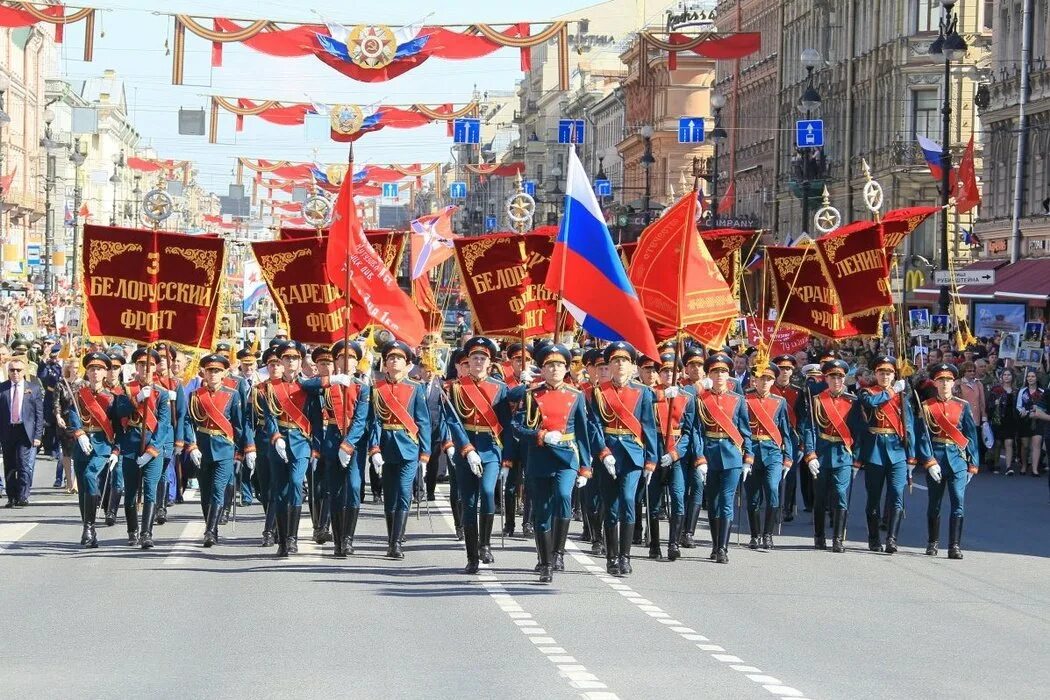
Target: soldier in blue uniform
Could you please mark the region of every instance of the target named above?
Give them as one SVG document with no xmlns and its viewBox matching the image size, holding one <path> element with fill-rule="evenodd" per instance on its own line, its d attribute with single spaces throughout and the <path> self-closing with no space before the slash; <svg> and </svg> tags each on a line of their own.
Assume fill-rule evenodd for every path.
<svg viewBox="0 0 1050 700">
<path fill-rule="evenodd" d="M 103 478 L 105 484 L 101 494 L 104 505 L 106 527 L 115 525 L 120 502 L 124 492 L 123 470 L 119 464 L 108 464 L 107 471 Z M 125 388 L 123 382 L 123 368 L 125 361 L 125 357 L 121 348 L 110 348 L 109 355 L 110 364 L 105 383 L 105 388 L 115 397 L 125 393 Z"/>
<path fill-rule="evenodd" d="M 125 514 L 127 522 L 129 545 L 149 549 L 153 547 L 152 533 L 159 482 L 163 466 L 162 459 L 163 439 L 171 418 L 168 392 L 153 380 L 159 357 L 157 351 L 140 347 L 132 356 L 136 378 L 126 384 L 126 393 L 115 398 L 112 415 L 122 424 L 119 442 L 125 488 Z M 140 487 L 143 500 L 141 532 L 136 517 L 136 501 Z"/>
<path fill-rule="evenodd" d="M 770 391 L 784 398 L 786 402 L 789 422 L 791 426 L 792 444 L 794 448 L 792 468 L 783 476 L 783 501 L 781 505 L 781 516 L 784 522 L 793 522 L 798 486 L 801 480 L 805 506 L 811 503 L 812 495 L 811 475 L 801 462 L 802 441 L 799 432 L 799 406 L 805 404 L 804 392 L 792 382 L 798 364 L 793 355 L 785 354 L 773 358 L 772 362 L 778 369 L 777 377 Z"/>
<path fill-rule="evenodd" d="M 203 545 L 207 548 L 219 543 L 218 531 L 226 487 L 234 468 L 234 463 L 243 457 L 250 468 L 254 468 L 256 458 L 254 436 L 243 416 L 244 408 L 240 394 L 234 389 L 225 385 L 224 378 L 229 366 L 228 356 L 220 354 L 210 354 L 201 359 L 200 368 L 204 383 L 190 395 L 187 410 L 193 437 L 188 447 L 191 461 L 198 468 L 201 497 L 201 506 L 206 522 Z"/>
<path fill-rule="evenodd" d="M 702 450 L 702 429 L 698 425 L 696 429 L 697 441 L 684 456 L 685 464 L 697 466 L 685 470 L 685 502 L 686 506 L 684 523 L 679 539 L 680 547 L 687 548 L 694 548 L 694 537 L 701 512 L 704 493 L 704 484 L 706 477 L 706 464 L 701 464 Z M 711 387 L 711 380 L 707 377 L 704 369 L 705 355 L 703 348 L 688 345 L 681 356 L 684 368 L 683 390 L 693 397 L 694 404 L 698 405 L 700 398 Z"/>
<path fill-rule="evenodd" d="M 272 500 L 271 505 L 276 511 L 278 557 L 285 557 L 298 552 L 297 539 L 303 501 L 303 485 L 311 453 L 311 428 L 306 414 L 307 392 L 301 385 L 300 372 L 305 350 L 299 341 L 289 340 L 277 346 L 276 353 L 281 361 L 282 369 L 281 378 L 272 378 L 266 384 L 264 406 L 266 413 L 266 431 L 270 438 L 273 451 L 270 456 Z"/>
<path fill-rule="evenodd" d="M 874 360 L 873 367 L 876 382 L 874 386 L 862 388 L 858 393 L 861 415 L 867 426 L 867 434 L 861 433 L 859 448 L 859 459 L 864 472 L 867 495 L 865 511 L 868 531 L 868 546 L 871 551 L 882 551 L 879 529 L 880 523 L 880 505 L 884 483 L 887 490 L 887 499 L 890 505 L 885 552 L 891 555 L 897 551 L 897 540 L 903 512 L 903 496 L 909 473 L 916 463 L 915 452 L 914 412 L 908 399 L 906 382 L 897 378 L 896 360 L 888 355 Z"/>
<path fill-rule="evenodd" d="M 519 487 L 522 493 L 522 525 L 524 537 L 530 537 L 532 526 L 529 512 L 525 510 L 530 503 L 524 489 L 525 477 L 524 471 L 526 466 L 523 457 L 523 449 L 514 431 L 510 430 L 505 435 L 503 469 L 509 469 L 503 481 L 504 516 L 505 520 L 504 533 L 508 537 L 514 535 L 516 526 L 516 515 Z M 520 408 L 527 386 L 521 379 L 531 379 L 531 369 L 528 364 L 532 361 L 531 349 L 519 343 L 512 343 L 507 348 L 507 362 L 501 364 L 501 375 L 508 391 L 508 412 L 511 416 Z"/>
<path fill-rule="evenodd" d="M 962 559 L 961 541 L 964 513 L 964 498 L 966 486 L 979 470 L 978 443 L 977 429 L 968 403 L 952 394 L 958 375 L 957 367 L 949 363 L 940 363 L 929 367 L 929 375 L 936 388 L 936 395 L 922 402 L 922 411 L 918 418 L 926 427 L 920 432 L 916 458 L 926 469 L 928 496 L 928 543 L 925 555 L 937 556 L 941 516 L 941 506 L 944 494 L 947 489 L 951 508 L 949 523 L 949 559 Z"/>
<path fill-rule="evenodd" d="M 411 349 L 402 341 L 393 341 L 384 346 L 381 352 L 385 376 L 376 381 L 372 392 L 373 416 L 369 434 L 369 458 L 382 480 L 384 507 L 388 532 L 388 545 L 387 556 L 399 559 L 404 558 L 401 542 L 407 523 L 413 488 L 420 463 L 425 464 L 430 460 L 430 419 L 423 385 L 408 377 L 408 365 L 414 358 Z"/>
<path fill-rule="evenodd" d="M 245 407 L 244 419 L 247 424 L 252 422 L 251 412 L 247 410 L 251 398 L 253 381 L 257 379 L 255 372 L 256 365 L 259 358 L 257 352 L 249 348 L 243 348 L 236 353 L 236 358 L 238 362 L 238 370 L 235 375 L 231 370 L 231 375 L 237 380 L 242 391 L 241 397 Z M 253 473 L 244 462 L 241 462 L 241 469 L 239 474 L 241 503 L 246 506 L 251 506 L 256 500 L 254 485 L 252 479 Z M 223 512 L 225 518 L 228 511 L 228 503 Z M 260 456 L 257 450 L 256 455 L 256 465 Z"/>
<path fill-rule="evenodd" d="M 223 502 L 220 517 L 219 524 L 224 525 L 228 523 L 234 500 L 237 495 L 238 482 L 247 470 L 243 460 L 238 458 L 235 462 L 228 482 L 224 489 Z M 223 385 L 237 392 L 241 400 L 242 406 L 246 406 L 249 400 L 250 384 L 246 378 L 228 373 L 223 378 Z M 221 354 L 229 359 L 233 353 L 230 343 L 222 341 L 216 344 L 216 354 Z M 250 481 L 250 475 L 244 477 L 242 484 Z M 249 505 L 251 496 L 250 491 L 245 505 Z M 242 412 L 242 420 L 247 420 L 246 412 Z M 241 430 L 248 431 L 248 426 L 244 425 Z M 187 441 L 193 437 L 187 436 Z"/>
<path fill-rule="evenodd" d="M 585 521 L 581 541 L 591 541 L 591 553 L 596 556 L 603 556 L 608 553 L 603 537 L 603 519 L 601 484 L 605 472 L 596 458 L 603 448 L 598 435 L 592 429 L 590 433 L 591 441 L 592 477 L 589 478 L 585 487 L 578 489 Z M 595 387 L 608 380 L 608 367 L 599 348 L 590 348 L 583 353 L 582 359 L 589 380 L 579 386 L 584 395 L 588 416 L 593 415 L 594 409 L 593 400 Z"/>
<path fill-rule="evenodd" d="M 747 480 L 754 460 L 749 418 L 744 396 L 732 390 L 729 383 L 729 374 L 733 366 L 732 358 L 723 353 L 716 353 L 705 359 L 704 369 L 711 381 L 711 389 L 700 394 L 697 403 L 698 426 L 702 434 L 703 452 L 698 461 L 708 489 L 709 516 L 713 545 L 710 558 L 719 563 L 728 563 L 728 545 L 734 512 L 734 498 L 741 479 Z"/>
<path fill-rule="evenodd" d="M 604 347 L 603 356 L 609 367 L 609 381 L 603 382 L 593 389 L 592 427 L 596 436 L 595 443 L 602 447 L 597 457 L 606 473 L 602 478 L 602 500 L 605 511 L 605 537 L 607 572 L 614 575 L 626 575 L 632 572 L 630 551 L 636 518 L 635 501 L 639 480 L 643 474 L 647 486 L 656 468 L 658 443 L 653 405 L 653 394 L 649 388 L 632 379 L 636 371 L 637 352 L 628 342 L 616 341 Z"/>
<path fill-rule="evenodd" d="M 79 489 L 79 501 L 83 527 L 81 544 L 91 549 L 98 546 L 95 519 L 101 497 L 98 479 L 105 468 L 112 470 L 119 458 L 119 454 L 116 450 L 116 434 L 112 418 L 113 394 L 105 388 L 104 381 L 109 365 L 109 357 L 102 352 L 92 352 L 85 355 L 82 361 L 84 369 L 84 380 L 73 388 L 73 400 L 64 419 L 75 440 L 73 463 Z"/>
<path fill-rule="evenodd" d="M 527 463 L 528 490 L 533 501 L 534 530 L 539 563 L 540 583 L 551 583 L 557 558 L 563 560 L 564 540 L 555 541 L 552 524 L 560 520 L 559 533 L 567 532 L 571 514 L 571 498 L 573 486 L 583 488 L 590 477 L 590 439 L 588 433 L 588 419 L 582 392 L 564 382 L 572 355 L 564 345 L 545 345 L 535 351 L 536 360 L 540 364 L 543 383 L 527 390 L 522 408 L 513 417 L 513 427 L 521 439 Z"/>
<path fill-rule="evenodd" d="M 268 373 L 266 379 L 252 387 L 247 412 L 250 416 L 256 447 L 256 463 L 255 474 L 258 487 L 258 497 L 264 509 L 264 523 L 261 546 L 266 547 L 271 546 L 275 543 L 277 510 L 274 504 L 274 493 L 272 488 L 273 454 L 269 434 L 266 427 L 266 405 L 271 379 L 283 377 L 283 367 L 275 348 L 269 347 L 263 354 L 262 359 Z"/>
<path fill-rule="evenodd" d="M 167 521 L 167 504 L 175 500 L 176 487 L 181 477 L 176 467 L 178 459 L 186 443 L 189 429 L 186 415 L 187 401 L 181 380 L 172 372 L 172 364 L 175 358 L 175 349 L 164 343 L 159 343 L 154 346 L 159 358 L 155 382 L 166 389 L 171 405 L 170 420 L 164 425 L 162 443 L 162 468 L 160 480 L 158 484 L 156 521 L 160 526 Z"/>
<path fill-rule="evenodd" d="M 754 460 L 750 476 L 744 481 L 750 535 L 749 548 L 773 549 L 772 535 L 777 523 L 780 507 L 780 484 L 793 465 L 795 449 L 793 429 L 788 416 L 789 410 L 787 401 L 781 396 L 771 391 L 780 369 L 760 356 L 750 370 L 751 375 L 750 388 L 745 393 L 754 450 Z M 760 518 L 759 510 L 764 501 L 765 506 L 764 519 Z"/>
<path fill-rule="evenodd" d="M 495 512 L 495 491 L 502 469 L 505 479 L 510 469 L 503 469 L 504 449 L 509 431 L 508 392 L 504 383 L 489 376 L 491 365 L 498 355 L 498 346 L 491 339 L 475 335 L 464 344 L 469 366 L 468 375 L 450 384 L 448 397 L 452 409 L 447 423 L 456 452 L 455 467 L 463 509 L 462 516 L 468 563 L 463 573 L 477 574 L 480 563 L 494 563 L 491 551 L 491 537 Z"/>
<path fill-rule="evenodd" d="M 856 436 L 866 431 L 855 395 L 845 391 L 845 377 L 849 367 L 843 360 L 834 359 L 824 362 L 821 368 L 827 388 L 814 395 L 803 430 L 805 449 L 804 461 L 814 480 L 814 544 L 816 549 L 826 549 L 825 527 L 826 523 L 826 510 L 830 508 L 832 515 L 832 550 L 837 553 L 845 552 L 843 540 L 849 501 L 849 491 L 857 466 L 855 462 Z"/>
<path fill-rule="evenodd" d="M 440 410 L 438 414 L 440 424 L 437 429 L 438 436 L 446 458 L 450 497 L 450 503 L 454 525 L 456 541 L 464 541 L 464 532 L 462 518 L 463 509 L 458 482 L 457 471 L 455 466 L 456 454 L 455 447 L 451 440 L 451 432 L 447 424 L 452 420 L 451 412 L 446 401 L 442 397 Z M 460 348 L 455 348 L 450 352 L 447 363 L 445 376 L 441 381 L 441 390 L 446 397 L 452 383 L 469 375 L 469 363 L 465 352 Z M 432 425 L 432 437 L 434 431 Z"/>
</svg>

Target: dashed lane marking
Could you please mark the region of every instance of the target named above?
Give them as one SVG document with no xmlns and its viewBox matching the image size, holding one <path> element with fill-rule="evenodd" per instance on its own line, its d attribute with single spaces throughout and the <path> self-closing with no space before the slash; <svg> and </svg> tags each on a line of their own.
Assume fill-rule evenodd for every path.
<svg viewBox="0 0 1050 700">
<path fill-rule="evenodd" d="M 33 522 L 27 522 L 25 523 L 0 523 L 0 552 L 2 552 L 29 533 L 37 524 Z"/>
</svg>

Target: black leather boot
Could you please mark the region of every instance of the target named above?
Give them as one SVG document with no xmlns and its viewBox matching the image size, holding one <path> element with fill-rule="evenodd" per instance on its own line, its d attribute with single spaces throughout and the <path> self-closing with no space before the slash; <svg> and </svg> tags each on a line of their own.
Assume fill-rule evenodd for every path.
<svg viewBox="0 0 1050 700">
<path fill-rule="evenodd" d="M 465 537 L 465 544 L 467 556 L 467 565 L 462 573 L 472 575 L 478 573 L 480 561 L 479 556 L 479 531 L 478 524 L 470 519 L 463 523 L 463 529 Z"/>
<path fill-rule="evenodd" d="M 773 533 L 778 522 L 779 508 L 774 508 L 768 505 L 765 509 L 765 515 L 763 525 L 761 549 L 770 550 L 774 549 L 773 538 Z"/>
<path fill-rule="evenodd" d="M 836 553 L 845 553 L 844 540 L 844 534 L 846 522 L 847 510 L 837 508 L 832 511 L 832 525 L 833 529 L 832 542 L 832 551 Z"/>
<path fill-rule="evenodd" d="M 883 551 L 880 534 L 879 513 L 867 512 L 866 518 L 868 533 L 868 549 L 873 552 L 878 552 Z"/>
<path fill-rule="evenodd" d="M 157 494 L 156 524 L 161 525 L 165 524 L 167 520 L 167 503 L 168 482 L 163 479 L 158 483 Z"/>
<path fill-rule="evenodd" d="M 217 541 L 212 528 L 217 527 L 217 517 L 212 517 L 218 515 L 218 509 L 211 506 L 206 509 L 205 522 L 206 526 L 204 534 L 203 547 L 209 548 L 215 545 Z"/>
<path fill-rule="evenodd" d="M 553 567 L 551 562 L 553 546 L 553 536 L 551 530 L 542 532 L 536 531 L 535 536 L 538 558 L 539 582 L 544 583 L 551 583 L 553 579 Z"/>
<path fill-rule="evenodd" d="M 286 507 L 276 506 L 271 506 L 271 510 L 276 511 L 275 516 L 276 541 L 277 547 L 276 556 L 281 558 L 288 557 L 287 536 L 289 526 L 288 521 L 290 509 Z"/>
<path fill-rule="evenodd" d="M 713 516 L 709 514 L 709 524 L 712 540 L 712 549 L 708 559 L 717 562 L 720 539 L 720 534 L 719 529 L 721 526 L 721 519 Z"/>
<path fill-rule="evenodd" d="M 694 535 L 700 515 L 700 508 L 690 504 L 687 508 L 684 523 L 684 528 L 680 536 L 680 545 L 684 548 L 693 548 L 696 546 L 694 540 Z"/>
<path fill-rule="evenodd" d="M 516 525 L 516 494 L 513 492 L 509 493 L 504 493 L 504 523 L 503 534 L 507 537 L 513 537 Z"/>
<path fill-rule="evenodd" d="M 719 523 L 718 527 L 718 531 L 720 539 L 716 559 L 716 563 L 726 564 L 729 562 L 728 553 L 728 548 L 731 531 L 731 521 L 725 517 L 718 518 Z"/>
<path fill-rule="evenodd" d="M 104 520 L 106 526 L 111 526 L 115 525 L 119 503 L 124 492 L 111 489 L 110 492 L 106 510 L 105 521 Z"/>
<path fill-rule="evenodd" d="M 96 518 L 101 498 L 100 496 L 91 496 L 86 498 L 85 507 L 85 512 L 86 524 L 88 532 L 88 539 L 85 545 L 88 549 L 98 548 L 98 544 L 96 528 Z"/>
<path fill-rule="evenodd" d="M 748 509 L 747 514 L 750 536 L 748 547 L 753 550 L 759 549 L 760 525 L 759 513 L 757 509 Z"/>
<path fill-rule="evenodd" d="M 409 511 L 396 511 L 394 524 L 396 532 L 394 547 L 394 557 L 398 559 L 404 559 L 404 554 L 402 548 L 402 543 L 404 535 L 406 531 L 409 515 Z"/>
<path fill-rule="evenodd" d="M 266 547 L 272 546 L 275 542 L 275 536 L 277 516 L 277 509 L 271 506 L 266 509 L 264 521 L 264 529 L 262 534 L 263 540 L 261 546 Z"/>
<path fill-rule="evenodd" d="M 640 519 L 633 523 L 632 545 L 642 545 L 644 542 L 644 522 Z M 641 509 L 636 506 L 636 513 L 640 513 Z"/>
<path fill-rule="evenodd" d="M 604 527 L 604 536 L 606 553 L 607 569 L 607 573 L 611 575 L 620 575 L 619 561 L 618 552 L 619 544 L 617 536 L 617 528 L 615 525 L 611 526 L 606 523 Z"/>
<path fill-rule="evenodd" d="M 963 559 L 963 554 L 961 550 L 961 536 L 963 525 L 963 516 L 950 516 L 949 525 L 949 542 L 948 559 Z"/>
<path fill-rule="evenodd" d="M 683 523 L 683 516 L 677 516 L 671 515 L 669 522 L 669 533 L 668 548 L 667 552 L 668 560 L 673 561 L 677 560 L 680 556 L 679 539 Z"/>
<path fill-rule="evenodd" d="M 591 518 L 589 514 L 584 514 L 583 521 L 583 525 L 580 540 L 582 542 L 591 543 L 596 539 L 592 534 Z"/>
<path fill-rule="evenodd" d="M 589 521 L 591 536 L 591 554 L 595 556 L 605 556 L 606 548 L 603 540 L 602 531 L 602 520 L 600 512 L 586 514 L 588 523 Z"/>
<path fill-rule="evenodd" d="M 897 543 L 899 531 L 902 520 L 902 511 L 899 509 L 894 509 L 889 514 L 887 529 L 887 535 L 885 547 L 885 552 L 889 554 L 897 553 L 898 549 Z"/>
<path fill-rule="evenodd" d="M 816 549 L 823 550 L 827 549 L 825 532 L 826 518 L 824 508 L 813 508 L 814 522 L 814 545 Z"/>
<path fill-rule="evenodd" d="M 128 546 L 138 546 L 139 542 L 139 527 L 138 514 L 134 504 L 128 505 L 126 502 L 124 509 L 128 535 Z"/>
<path fill-rule="evenodd" d="M 649 520 L 649 549 L 648 558 L 659 561 L 663 561 L 663 555 L 661 547 L 660 525 L 660 521 L 658 517 L 651 517 Z"/>
<path fill-rule="evenodd" d="M 302 506 L 290 506 L 288 509 L 288 521 L 287 519 L 288 528 L 286 538 L 286 546 L 288 555 L 294 554 L 298 553 L 297 539 L 302 510 Z"/>
<path fill-rule="evenodd" d="M 551 563 L 554 571 L 565 571 L 564 562 L 565 548 L 571 521 L 571 519 L 554 518 L 553 523 L 553 540 L 552 559 Z"/>
<path fill-rule="evenodd" d="M 140 547 L 145 550 L 152 549 L 154 545 L 152 536 L 152 532 L 156 507 L 156 503 L 148 503 L 144 502 L 142 512 Z"/>
<path fill-rule="evenodd" d="M 223 525 L 228 524 L 233 501 L 235 494 L 235 483 L 231 483 L 226 486 L 224 490 L 223 505 L 220 511 L 218 524 Z"/>
<path fill-rule="evenodd" d="M 461 502 L 456 494 L 456 490 L 453 488 L 452 498 L 450 499 L 454 524 L 456 541 L 462 541 L 464 538 L 464 533 L 462 523 L 462 506 Z"/>
<path fill-rule="evenodd" d="M 630 574 L 632 573 L 631 560 L 631 547 L 636 527 L 636 523 L 630 523 L 620 522 L 619 527 L 619 539 L 618 566 L 621 576 Z"/>
<path fill-rule="evenodd" d="M 360 508 L 350 508 L 346 510 L 347 515 L 346 526 L 344 532 L 344 551 L 348 556 L 354 554 L 353 541 L 355 536 L 360 510 Z"/>
<path fill-rule="evenodd" d="M 479 556 L 482 563 L 489 564 L 494 563 L 494 558 L 491 551 L 491 537 L 494 521 L 494 514 L 481 514 L 479 518 Z"/>
<path fill-rule="evenodd" d="M 330 508 L 330 500 L 328 495 L 320 499 L 319 508 L 319 512 L 317 516 L 317 525 L 314 530 L 313 537 L 315 543 L 322 545 L 329 541 L 333 538 L 333 534 L 330 529 L 333 523 L 333 520 Z"/>
<path fill-rule="evenodd" d="M 336 511 L 332 515 L 331 524 L 333 539 L 333 557 L 342 559 L 346 557 L 346 553 L 344 548 L 345 538 L 346 509 L 341 509 Z"/>
</svg>

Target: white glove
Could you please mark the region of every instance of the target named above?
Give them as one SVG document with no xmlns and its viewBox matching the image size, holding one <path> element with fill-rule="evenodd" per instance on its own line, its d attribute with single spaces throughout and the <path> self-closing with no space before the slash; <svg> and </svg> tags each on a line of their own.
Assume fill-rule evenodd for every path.
<svg viewBox="0 0 1050 700">
<path fill-rule="evenodd" d="M 146 452 L 139 456 L 136 460 L 136 464 L 140 467 L 144 466 L 151 461 L 154 457 L 150 453 Z"/>
<path fill-rule="evenodd" d="M 702 481 L 706 482 L 706 479 L 708 471 L 708 465 L 705 463 L 697 466 L 696 468 L 700 475 Z"/>
<path fill-rule="evenodd" d="M 535 373 L 532 368 L 527 366 L 519 373 L 519 382 L 526 385 L 531 383 L 535 378 Z"/>
<path fill-rule="evenodd" d="M 201 465 L 202 457 L 202 452 L 198 449 L 193 449 L 190 453 L 190 459 L 193 464 L 198 467 Z"/>
<path fill-rule="evenodd" d="M 136 401 L 140 403 L 146 400 L 151 394 L 153 388 L 146 386 L 141 389 L 136 396 Z"/>
<path fill-rule="evenodd" d="M 348 466 L 351 460 L 351 455 L 344 450 L 340 449 L 338 452 L 338 458 L 341 465 L 344 468 Z"/>
<path fill-rule="evenodd" d="M 87 435 L 82 435 L 77 438 L 77 443 L 81 450 L 85 455 L 90 455 L 92 452 L 92 448 L 90 442 L 90 440 Z"/>
<path fill-rule="evenodd" d="M 648 470 L 643 470 L 643 477 L 645 485 L 648 486 L 651 480 L 653 472 Z"/>
<path fill-rule="evenodd" d="M 660 461 L 659 463 L 661 467 L 667 467 L 671 465 L 672 461 L 672 457 L 670 453 L 665 453 L 660 457 Z"/>
<path fill-rule="evenodd" d="M 115 453 L 111 453 L 107 460 L 107 468 L 111 469 L 114 468 L 119 460 L 119 454 Z"/>
<path fill-rule="evenodd" d="M 611 477 L 616 478 L 616 462 L 615 457 L 611 455 L 608 455 L 603 458 L 602 463 Z"/>
<path fill-rule="evenodd" d="M 894 393 L 901 393 L 906 389 L 906 384 L 903 379 L 899 379 L 895 381 L 892 387 Z"/>
<path fill-rule="evenodd" d="M 744 462 L 742 469 L 742 481 L 746 481 L 750 475 L 752 471 L 752 466 Z"/>
<path fill-rule="evenodd" d="M 851 478 L 855 478 L 860 470 L 857 466 L 852 468 L 852 473 Z"/>
<path fill-rule="evenodd" d="M 705 390 L 710 390 L 713 385 L 713 381 L 709 377 L 705 377 L 700 381 L 701 387 Z"/>
<path fill-rule="evenodd" d="M 576 483 L 577 488 L 583 489 L 588 482 L 588 478 L 584 476 L 578 476 Z"/>
<path fill-rule="evenodd" d="M 559 431 L 553 430 L 555 431 L 548 431 L 544 436 L 544 442 L 548 445 L 554 445 L 560 443 L 562 438 L 562 433 Z"/>
<path fill-rule="evenodd" d="M 245 454 L 244 459 L 245 464 L 250 472 L 254 472 L 257 459 L 257 454 L 254 452 L 249 452 Z"/>
<path fill-rule="evenodd" d="M 482 461 L 476 450 L 470 452 L 465 456 L 469 467 L 476 476 L 480 478 L 482 475 Z"/>
<path fill-rule="evenodd" d="M 679 394 L 679 387 L 675 386 L 669 386 L 663 390 L 664 397 L 668 399 L 676 398 Z"/>
<path fill-rule="evenodd" d="M 335 385 L 349 386 L 352 382 L 352 378 L 346 374 L 334 374 L 329 377 L 330 384 Z"/>
<path fill-rule="evenodd" d="M 279 438 L 274 444 L 274 448 L 278 455 L 281 460 L 288 463 L 287 443 L 283 438 Z"/>
<path fill-rule="evenodd" d="M 455 448 L 451 446 L 445 449 L 445 455 L 447 459 L 450 463 L 454 461 L 455 455 Z"/>
<path fill-rule="evenodd" d="M 972 479 L 975 475 L 975 474 L 968 472 L 967 471 L 966 484 L 967 485 L 968 485 Z"/>
<path fill-rule="evenodd" d="M 820 465 L 818 460 L 814 458 L 810 460 L 807 464 L 812 476 L 815 477 L 819 474 L 820 469 Z"/>
<path fill-rule="evenodd" d="M 168 397 L 169 403 L 175 403 L 177 398 L 175 392 L 171 391 L 173 392 L 168 392 Z"/>
<path fill-rule="evenodd" d="M 377 452 L 371 458 L 372 464 L 376 471 L 380 473 L 384 465 L 384 460 L 382 454 Z"/>
<path fill-rule="evenodd" d="M 509 476 L 510 469 L 505 467 L 500 469 L 500 477 L 504 484 L 506 484 Z"/>
<path fill-rule="evenodd" d="M 783 467 L 782 468 L 782 479 L 786 477 L 790 470 L 790 467 L 786 466 L 785 466 Z"/>
<path fill-rule="evenodd" d="M 935 463 L 935 464 L 929 467 L 928 472 L 929 476 L 937 483 L 941 483 L 942 475 L 940 465 Z"/>
</svg>

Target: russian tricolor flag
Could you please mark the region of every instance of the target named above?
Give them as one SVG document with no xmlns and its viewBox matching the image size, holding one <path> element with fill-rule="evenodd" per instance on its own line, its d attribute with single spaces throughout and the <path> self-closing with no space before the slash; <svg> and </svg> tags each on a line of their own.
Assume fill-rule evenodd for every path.
<svg viewBox="0 0 1050 700">
<path fill-rule="evenodd" d="M 594 337 L 610 341 L 626 341 L 648 357 L 659 357 L 659 352 L 638 298 L 617 253 L 594 192 L 574 149 L 570 146 L 563 216 L 546 279 L 546 286 L 560 295 L 562 303 L 584 330 Z"/>
<path fill-rule="evenodd" d="M 917 135 L 917 139 L 931 173 L 936 180 L 940 181 L 943 176 L 942 165 L 942 156 L 943 154 L 941 145 L 921 135 Z"/>
</svg>

